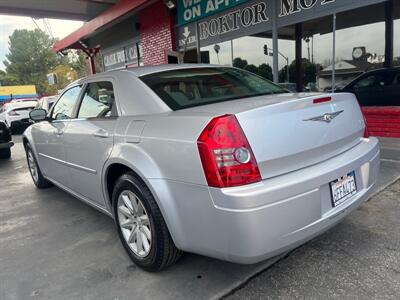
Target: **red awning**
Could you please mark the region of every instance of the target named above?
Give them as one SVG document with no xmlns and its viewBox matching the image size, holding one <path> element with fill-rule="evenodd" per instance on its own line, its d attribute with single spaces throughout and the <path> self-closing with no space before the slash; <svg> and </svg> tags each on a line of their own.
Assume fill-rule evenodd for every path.
<svg viewBox="0 0 400 300">
<path fill-rule="evenodd" d="M 151 2 L 148 0 L 120 0 L 119 2 L 100 14 L 100 15 L 90 21 L 86 23 L 81 27 L 53 45 L 53 50 L 56 52 L 61 51 L 65 49 L 82 49 L 82 45 L 78 42 L 84 39 L 97 30 L 124 15 L 136 9 L 147 2 Z"/>
</svg>

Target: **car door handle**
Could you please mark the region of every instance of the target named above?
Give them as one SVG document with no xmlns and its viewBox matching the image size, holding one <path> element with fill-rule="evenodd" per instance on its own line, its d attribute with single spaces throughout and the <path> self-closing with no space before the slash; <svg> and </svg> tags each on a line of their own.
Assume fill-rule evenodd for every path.
<svg viewBox="0 0 400 300">
<path fill-rule="evenodd" d="M 108 131 L 107 131 L 103 129 L 100 129 L 96 131 L 93 134 L 93 136 L 101 138 L 108 138 L 109 136 L 109 135 Z"/>
</svg>

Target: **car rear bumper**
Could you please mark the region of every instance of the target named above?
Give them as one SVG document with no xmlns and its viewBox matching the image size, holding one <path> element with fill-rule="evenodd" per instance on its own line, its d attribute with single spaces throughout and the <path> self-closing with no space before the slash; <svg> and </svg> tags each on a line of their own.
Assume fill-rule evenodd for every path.
<svg viewBox="0 0 400 300">
<path fill-rule="evenodd" d="M 11 148 L 14 144 L 11 140 L 10 142 L 2 143 L 0 141 L 0 149 L 4 149 Z"/>
<path fill-rule="evenodd" d="M 218 189 L 167 181 L 153 180 L 151 183 L 157 196 L 162 195 L 159 202 L 174 240 L 178 247 L 184 250 L 239 263 L 256 263 L 296 247 L 329 229 L 362 204 L 368 197 L 377 177 L 380 163 L 380 152 L 377 138 L 362 139 L 360 144 L 342 154 L 323 162 L 294 172 L 268 179 L 258 183 L 241 187 Z M 358 193 L 333 209 L 329 184 L 332 181 L 353 171 L 355 172 Z"/>
</svg>

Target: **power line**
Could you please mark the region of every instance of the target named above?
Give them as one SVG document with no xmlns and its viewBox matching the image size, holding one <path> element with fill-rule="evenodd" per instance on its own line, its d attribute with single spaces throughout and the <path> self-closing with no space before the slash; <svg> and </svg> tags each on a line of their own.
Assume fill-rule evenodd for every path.
<svg viewBox="0 0 400 300">
<path fill-rule="evenodd" d="M 46 23 L 47 23 L 50 35 L 54 40 L 54 37 L 52 31 L 51 24 L 49 20 L 50 19 L 46 19 Z"/>
<path fill-rule="evenodd" d="M 49 20 L 44 18 L 42 19 L 44 30 L 39 26 L 37 21 L 32 17 L 33 18 L 31 18 L 37 28 L 38 29 L 44 32 L 50 36 L 50 37 L 54 39 L 54 38 Z"/>
<path fill-rule="evenodd" d="M 31 18 L 35 25 L 36 25 L 37 29 L 41 30 L 42 32 L 42 30 L 39 26 L 34 18 L 33 17 Z"/>
<path fill-rule="evenodd" d="M 46 32 L 51 38 L 54 38 L 52 32 L 50 24 L 48 19 L 44 18 L 45 19 L 42 19 Z"/>
</svg>

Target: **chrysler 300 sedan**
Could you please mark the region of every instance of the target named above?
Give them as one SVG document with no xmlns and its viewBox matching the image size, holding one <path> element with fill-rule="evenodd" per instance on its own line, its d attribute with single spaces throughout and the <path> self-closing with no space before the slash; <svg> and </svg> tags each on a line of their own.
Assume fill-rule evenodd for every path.
<svg viewBox="0 0 400 300">
<path fill-rule="evenodd" d="M 137 265 L 148 271 L 158 271 L 177 261 L 183 251 L 195 253 L 233 262 L 247 264 L 259 262 L 293 248 L 316 236 L 336 224 L 365 201 L 377 178 L 380 151 L 377 139 L 369 136 L 357 100 L 353 94 L 294 94 L 260 77 L 239 69 L 206 65 L 167 65 L 111 71 L 81 79 L 67 87 L 48 113 L 39 109 L 31 111 L 30 116 L 36 123 L 26 130 L 23 137 L 29 168 L 34 184 L 39 188 L 55 185 L 113 218 L 121 241 L 128 254 Z"/>
</svg>

